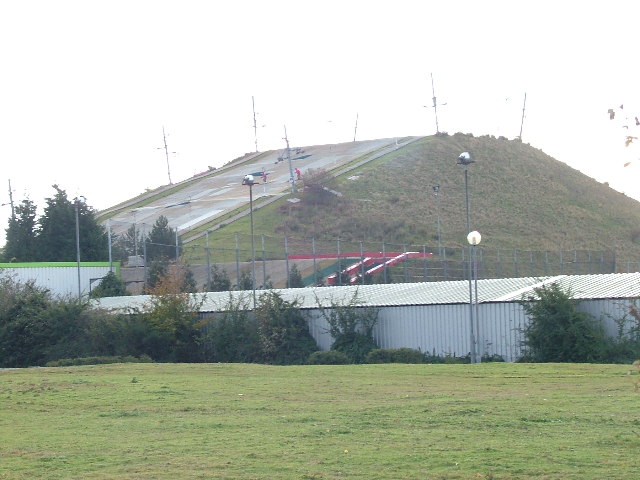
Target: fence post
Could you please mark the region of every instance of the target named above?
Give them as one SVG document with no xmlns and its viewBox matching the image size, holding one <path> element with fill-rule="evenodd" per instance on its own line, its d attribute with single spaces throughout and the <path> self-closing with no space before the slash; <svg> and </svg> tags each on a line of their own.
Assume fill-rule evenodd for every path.
<svg viewBox="0 0 640 480">
<path fill-rule="evenodd" d="M 338 285 L 341 286 L 342 284 L 342 274 L 340 248 L 340 240 L 338 237 L 337 242 L 337 259 L 338 271 L 337 269 Z"/>
<path fill-rule="evenodd" d="M 403 244 L 404 261 L 403 262 L 403 279 L 404 283 L 407 283 L 407 269 L 408 267 L 407 262 L 408 264 L 407 251 L 406 244 Z"/>
<path fill-rule="evenodd" d="M 236 285 L 239 285 L 240 277 L 239 255 L 238 235 L 237 231 L 234 235 L 235 241 L 235 247 L 236 267 Z"/>
<path fill-rule="evenodd" d="M 267 288 L 266 287 L 266 254 L 265 249 L 264 234 L 261 235 L 262 249 L 262 255 L 263 275 L 263 289 Z"/>
<path fill-rule="evenodd" d="M 207 289 L 208 291 L 211 287 L 211 254 L 209 244 L 209 232 L 207 229 L 205 237 L 206 245 L 207 270 Z"/>
<path fill-rule="evenodd" d="M 285 256 L 286 278 L 287 279 L 286 284 L 287 288 L 291 288 L 290 281 L 289 259 L 288 246 L 288 241 L 286 235 L 284 238 Z"/>
<path fill-rule="evenodd" d="M 314 286 L 318 283 L 317 274 L 316 253 L 315 237 L 312 237 L 312 243 L 313 263 L 313 274 Z"/>
<path fill-rule="evenodd" d="M 147 240 L 145 238 L 143 241 L 143 263 L 144 267 L 143 272 L 143 290 L 146 291 L 147 283 L 147 247 L 146 249 L 147 244 Z"/>
<path fill-rule="evenodd" d="M 427 262 L 426 251 L 426 247 L 427 246 L 423 245 L 423 277 L 426 282 L 428 276 L 427 273 Z"/>
<path fill-rule="evenodd" d="M 382 245 L 383 263 L 383 279 L 385 284 L 388 283 L 387 278 L 387 272 L 386 257 L 385 248 L 385 244 L 383 241 Z"/>
<path fill-rule="evenodd" d="M 447 281 L 448 279 L 448 267 L 447 252 L 446 247 L 442 247 L 442 258 L 443 266 L 444 280 Z"/>
<path fill-rule="evenodd" d="M 364 285 L 365 283 L 365 271 L 364 258 L 363 243 L 364 242 L 360 241 L 360 252 L 361 272 L 361 284 Z"/>
</svg>

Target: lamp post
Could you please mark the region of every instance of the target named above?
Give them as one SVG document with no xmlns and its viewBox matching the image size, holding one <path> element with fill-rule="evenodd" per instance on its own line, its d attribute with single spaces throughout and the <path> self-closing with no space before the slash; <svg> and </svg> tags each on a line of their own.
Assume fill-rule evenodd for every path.
<svg viewBox="0 0 640 480">
<path fill-rule="evenodd" d="M 255 253 L 254 234 L 253 211 L 253 201 L 252 188 L 255 183 L 254 175 L 246 175 L 243 179 L 242 184 L 249 186 L 250 196 L 250 225 L 251 237 L 252 259 L 252 285 L 253 303 L 253 307 L 255 310 L 256 303 L 255 266 Z"/>
<path fill-rule="evenodd" d="M 472 270 L 471 255 L 472 257 L 471 245 L 469 245 L 468 278 L 469 300 L 470 344 L 470 354 L 472 363 L 476 363 L 476 342 L 474 330 L 474 313 L 473 298 L 472 275 Z M 470 205 L 468 189 L 468 166 L 474 162 L 468 152 L 463 152 L 458 156 L 457 164 L 464 166 L 465 199 L 466 201 L 466 231 L 469 235 L 471 231 L 470 222 Z"/>
<path fill-rule="evenodd" d="M 82 300 L 81 281 L 81 265 L 80 242 L 79 215 L 79 207 L 82 202 L 80 198 L 85 199 L 82 195 L 79 199 L 77 196 L 74 200 L 75 212 L 75 232 L 76 248 L 77 270 L 78 296 L 78 300 Z"/>
<path fill-rule="evenodd" d="M 477 344 L 480 337 L 479 328 L 478 303 L 478 283 L 477 260 L 477 246 L 481 241 L 481 237 L 480 233 L 476 231 L 472 231 L 467 236 L 467 240 L 471 248 L 472 254 L 473 271 L 474 291 L 472 314 L 472 331 L 475 330 L 475 337 L 474 339 L 476 343 L 472 349 L 475 353 L 476 357 L 474 363 L 481 363 L 481 355 L 478 354 Z"/>
</svg>

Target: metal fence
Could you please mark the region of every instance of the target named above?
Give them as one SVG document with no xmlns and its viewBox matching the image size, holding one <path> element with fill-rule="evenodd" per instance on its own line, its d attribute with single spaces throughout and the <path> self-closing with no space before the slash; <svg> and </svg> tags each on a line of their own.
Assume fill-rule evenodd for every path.
<svg viewBox="0 0 640 480">
<path fill-rule="evenodd" d="M 277 287 L 289 286 L 291 268 L 295 264 L 306 285 L 338 285 L 366 283 L 388 283 L 463 280 L 469 278 L 473 260 L 470 248 L 386 243 L 332 241 L 286 237 L 256 236 L 252 248 L 249 236 L 235 235 L 231 245 L 222 246 L 208 245 L 195 245 L 182 250 L 182 259 L 193 268 L 197 267 L 209 273 L 214 265 L 225 270 L 232 281 L 238 282 L 241 274 L 255 270 L 257 287 L 271 283 Z M 475 252 L 475 266 L 479 279 L 519 277 L 538 277 L 565 274 L 584 274 L 613 273 L 617 271 L 636 271 L 640 264 L 627 263 L 617 266 L 614 252 L 585 250 L 540 251 L 509 249 L 488 249 L 478 246 Z"/>
</svg>

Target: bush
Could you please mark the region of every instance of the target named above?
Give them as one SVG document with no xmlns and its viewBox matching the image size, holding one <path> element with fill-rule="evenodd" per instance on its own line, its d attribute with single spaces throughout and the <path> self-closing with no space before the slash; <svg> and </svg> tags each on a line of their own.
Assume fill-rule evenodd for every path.
<svg viewBox="0 0 640 480">
<path fill-rule="evenodd" d="M 308 359 L 307 363 L 311 365 L 342 365 L 351 363 L 349 357 L 345 353 L 335 350 L 331 350 L 329 351 L 318 351 L 311 354 Z"/>
<path fill-rule="evenodd" d="M 260 295 L 259 300 L 254 312 L 258 328 L 262 358 L 264 362 L 283 365 L 302 364 L 306 362 L 310 354 L 317 349 L 316 343 L 309 331 L 308 323 L 297 301 L 289 302 L 284 300 L 277 292 L 268 291 Z"/>
<path fill-rule="evenodd" d="M 558 284 L 554 283 L 534 289 L 534 294 L 527 296 L 520 302 L 529 318 L 529 323 L 524 330 L 525 339 L 523 343 L 527 350 L 524 359 L 533 362 L 600 362 L 605 358 L 608 342 L 605 336 L 602 326 L 586 313 L 577 310 L 578 302 L 571 298 L 571 292 L 562 290 Z"/>
<path fill-rule="evenodd" d="M 369 352 L 366 357 L 366 363 L 394 363 L 417 364 L 425 363 L 425 355 L 418 350 L 407 348 L 400 348 L 398 349 L 375 349 Z"/>
<path fill-rule="evenodd" d="M 61 367 L 68 366 L 91 365 L 105 364 L 122 363 L 150 363 L 154 361 L 149 356 L 143 355 L 139 357 L 129 356 L 112 356 L 90 357 L 63 359 L 52 361 L 46 363 L 46 367 Z"/>
<path fill-rule="evenodd" d="M 339 303 L 332 301 L 328 312 L 317 298 L 318 306 L 322 315 L 329 325 L 328 333 L 335 339 L 330 349 L 345 353 L 352 363 L 364 363 L 367 355 L 370 351 L 377 348 L 373 335 L 373 330 L 378 318 L 378 309 L 367 307 L 358 307 L 357 290 L 346 303 Z"/>
<path fill-rule="evenodd" d="M 207 323 L 205 336 L 203 340 L 206 362 L 245 363 L 259 362 L 261 358 L 260 351 L 260 342 L 257 325 L 253 316 L 249 316 L 248 306 L 244 297 L 236 298 L 231 293 L 224 312 Z"/>
</svg>

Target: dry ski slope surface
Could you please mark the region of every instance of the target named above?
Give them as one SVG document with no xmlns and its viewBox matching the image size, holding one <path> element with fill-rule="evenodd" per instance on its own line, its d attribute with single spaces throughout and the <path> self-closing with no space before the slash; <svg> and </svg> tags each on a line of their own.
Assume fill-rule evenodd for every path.
<svg viewBox="0 0 640 480">
<path fill-rule="evenodd" d="M 100 212 L 101 216 L 110 215 L 109 224 L 113 234 L 122 234 L 134 224 L 148 231 L 160 215 L 167 217 L 170 228 L 177 228 L 184 241 L 193 240 L 196 236 L 189 236 L 190 231 L 249 203 L 249 189 L 241 183 L 246 174 L 259 174 L 264 171 L 267 175 L 267 183 L 256 177 L 257 184 L 253 187 L 254 202 L 268 198 L 277 199 L 291 190 L 289 163 L 283 159 L 283 151 L 270 151 L 250 157 L 246 160 L 230 164 L 217 170 L 198 175 L 195 182 L 193 177 L 173 185 L 164 186 L 161 190 L 172 190 L 164 196 L 155 191 L 151 195 L 159 197 L 150 202 L 140 197 Z M 291 170 L 299 169 L 302 174 L 311 169 L 323 169 L 337 173 L 343 173 L 339 167 L 361 157 L 358 166 L 417 140 L 422 137 L 409 137 L 401 140 L 391 138 L 352 142 L 341 144 L 291 148 Z"/>
</svg>

